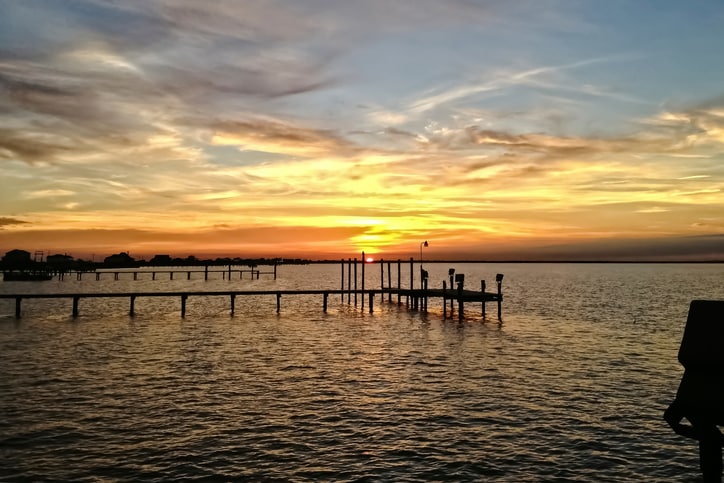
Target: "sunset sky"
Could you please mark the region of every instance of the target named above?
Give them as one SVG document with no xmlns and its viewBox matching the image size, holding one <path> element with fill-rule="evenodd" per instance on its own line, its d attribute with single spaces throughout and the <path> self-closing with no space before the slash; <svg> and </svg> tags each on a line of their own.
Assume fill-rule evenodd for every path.
<svg viewBox="0 0 724 483">
<path fill-rule="evenodd" d="M 155 254 L 334 258 L 352 256 L 363 250 L 379 257 L 418 257 L 421 241 L 429 239 L 428 258 L 653 257 L 724 257 L 724 4 L 719 0 L 552 0 L 480 1 L 471 0 L 229 1 L 163 0 L 0 0 L 0 255 L 13 248 L 96 258 L 123 251 L 148 259 Z"/>
</svg>

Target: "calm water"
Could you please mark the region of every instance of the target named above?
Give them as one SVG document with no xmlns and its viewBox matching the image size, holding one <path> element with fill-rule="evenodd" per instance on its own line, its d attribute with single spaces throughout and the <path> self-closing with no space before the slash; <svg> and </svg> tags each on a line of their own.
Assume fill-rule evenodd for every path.
<svg viewBox="0 0 724 483">
<path fill-rule="evenodd" d="M 479 305 L 468 307 L 466 321 L 443 320 L 439 305 L 431 303 L 429 314 L 411 313 L 402 306 L 376 302 L 373 315 L 331 297 L 329 313 L 323 314 L 321 297 L 284 297 L 279 315 L 273 297 L 237 299 L 235 316 L 230 317 L 227 298 L 189 298 L 186 318 L 181 320 L 179 299 L 137 299 L 135 318 L 128 317 L 128 299 L 82 299 L 78 319 L 70 318 L 70 300 L 24 301 L 22 320 L 14 319 L 14 301 L 0 301 L 0 481 L 228 480 L 294 481 L 698 481 L 697 446 L 671 432 L 661 418 L 674 394 L 682 371 L 676 359 L 690 300 L 698 298 L 724 299 L 724 265 L 536 264 L 456 265 L 474 287 L 485 277 L 490 288 L 496 272 L 505 273 L 502 326 L 493 318 L 481 321 Z M 152 281 L 150 274 L 100 280 L 0 283 L 1 292 L 336 288 L 342 275 L 338 265 L 281 266 L 278 280 L 203 280 L 203 274 Z M 428 264 L 432 285 L 440 286 L 449 265 Z M 379 286 L 379 267 L 367 268 L 367 286 Z M 404 285 L 409 279 L 409 265 L 403 267 Z M 495 316 L 495 305 L 488 305 L 488 315 Z"/>
</svg>

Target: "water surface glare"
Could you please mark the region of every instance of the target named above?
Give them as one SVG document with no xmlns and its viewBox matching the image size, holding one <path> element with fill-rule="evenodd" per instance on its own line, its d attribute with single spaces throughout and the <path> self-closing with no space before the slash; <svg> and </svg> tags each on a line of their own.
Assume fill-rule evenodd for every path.
<svg viewBox="0 0 724 483">
<path fill-rule="evenodd" d="M 83 299 L 79 318 L 71 318 L 69 300 L 23 301 L 23 319 L 14 319 L 14 301 L 0 301 L 0 481 L 167 481 L 172 480 L 285 481 L 698 481 L 697 446 L 671 432 L 661 418 L 683 373 L 676 356 L 691 298 L 724 298 L 724 265 L 493 264 L 458 266 L 473 286 L 486 277 L 490 288 L 496 272 L 504 273 L 504 324 L 498 325 L 492 303 L 483 322 L 479 305 L 470 304 L 465 321 L 443 320 L 438 303 L 426 315 L 377 300 L 372 314 L 330 296 L 329 313 L 323 314 L 321 297 L 283 297 L 281 314 L 276 314 L 274 297 L 237 298 L 235 315 L 230 317 L 227 297 L 190 298 L 185 319 L 180 317 L 178 299 L 137 299 L 135 317 L 129 317 L 127 299 Z M 36 283 L 0 283 L 0 291 L 104 291 L 335 288 L 339 287 L 340 266 L 280 267 L 278 280 L 203 280 L 203 273 L 190 280 L 111 279 Z M 428 264 L 433 286 L 442 284 L 448 265 Z M 368 270 L 368 286 L 379 286 L 379 268 Z"/>
</svg>

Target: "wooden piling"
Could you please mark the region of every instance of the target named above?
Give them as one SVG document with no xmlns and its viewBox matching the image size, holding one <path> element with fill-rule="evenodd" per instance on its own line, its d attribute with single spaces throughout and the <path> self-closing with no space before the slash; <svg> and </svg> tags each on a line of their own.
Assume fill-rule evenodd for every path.
<svg viewBox="0 0 724 483">
<path fill-rule="evenodd" d="M 156 278 L 156 273 L 154 270 L 152 273 L 152 280 L 155 280 Z"/>
<path fill-rule="evenodd" d="M 351 287 L 352 289 L 351 280 L 351 275 L 352 265 L 351 258 L 349 258 L 348 260 L 347 273 L 348 277 L 348 281 L 347 288 L 348 286 L 347 303 L 350 304 L 351 302 Z"/>
<path fill-rule="evenodd" d="M 328 303 L 328 299 L 329 293 L 327 292 L 326 291 L 323 295 L 323 312 L 326 313 L 327 313 Z"/>
<path fill-rule="evenodd" d="M 135 314 L 135 310 L 134 309 L 136 296 L 134 295 L 133 294 L 130 298 L 130 305 L 129 314 L 132 318 Z"/>
<path fill-rule="evenodd" d="M 361 260 L 361 309 L 364 310 L 364 303 L 365 281 L 365 269 L 366 263 L 365 252 L 363 251 L 361 255 L 362 255 Z"/>
<path fill-rule="evenodd" d="M 72 310 L 72 314 L 73 318 L 78 317 L 79 313 L 78 305 L 79 301 L 79 297 L 77 296 L 73 296 Z"/>
<path fill-rule="evenodd" d="M 397 264 L 397 287 L 398 291 L 397 296 L 397 300 L 398 306 L 401 302 L 401 261 L 402 260 L 398 259 Z"/>
<path fill-rule="evenodd" d="M 276 297 L 276 312 L 279 313 L 280 313 L 281 294 L 282 293 L 277 292 Z"/>
<path fill-rule="evenodd" d="M 354 261 L 354 305 L 357 306 L 357 286 L 358 288 L 357 279 L 357 258 L 355 258 Z"/>
<path fill-rule="evenodd" d="M 233 316 L 234 316 L 235 312 L 235 300 L 236 296 L 235 294 L 231 294 L 230 297 L 230 315 Z"/>
<path fill-rule="evenodd" d="M 443 319 L 447 319 L 447 286 L 446 281 L 443 281 L 442 291 L 443 291 L 442 299 L 443 303 Z"/>
<path fill-rule="evenodd" d="M 344 268 L 345 266 L 345 262 L 343 258 L 341 261 L 341 282 L 340 289 L 341 301 L 343 304 L 344 300 L 344 280 L 345 272 Z"/>
<path fill-rule="evenodd" d="M 181 297 L 181 317 L 184 318 L 185 318 L 186 310 L 186 304 L 188 296 L 188 295 L 183 294 Z"/>
<path fill-rule="evenodd" d="M 15 304 L 15 316 L 18 320 L 21 316 L 21 308 L 22 298 L 20 297 L 16 297 Z"/>
<path fill-rule="evenodd" d="M 387 264 L 388 283 L 388 287 L 390 291 L 388 293 L 388 303 L 392 302 L 392 289 L 391 268 L 391 262 L 388 261 Z"/>
<path fill-rule="evenodd" d="M 369 313 L 373 313 L 373 306 L 374 296 L 374 292 L 369 292 Z"/>
<path fill-rule="evenodd" d="M 503 274 L 496 274 L 497 293 L 498 295 L 497 302 L 498 316 L 498 320 L 502 322 L 502 286 Z"/>
<path fill-rule="evenodd" d="M 191 271 L 187 271 L 187 280 L 190 280 L 191 278 Z"/>
<path fill-rule="evenodd" d="M 464 316 L 464 312 L 463 289 L 463 282 L 462 280 L 458 282 L 458 315 L 459 321 L 462 321 Z"/>
<path fill-rule="evenodd" d="M 481 280 L 481 292 L 482 298 L 481 307 L 482 317 L 485 318 L 486 316 L 486 303 L 485 296 L 486 284 L 485 280 Z"/>
<path fill-rule="evenodd" d="M 208 279 L 208 265 L 205 266 L 204 274 L 205 272 L 204 276 L 204 280 L 207 281 Z"/>
</svg>

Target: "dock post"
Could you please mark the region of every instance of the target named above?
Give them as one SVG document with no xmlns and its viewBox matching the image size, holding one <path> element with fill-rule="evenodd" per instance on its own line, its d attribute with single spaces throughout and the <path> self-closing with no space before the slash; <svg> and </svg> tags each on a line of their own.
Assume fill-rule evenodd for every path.
<svg viewBox="0 0 724 483">
<path fill-rule="evenodd" d="M 230 297 L 230 315 L 233 316 L 235 312 L 235 299 L 236 295 L 235 294 L 231 294 Z"/>
<path fill-rule="evenodd" d="M 16 297 L 15 304 L 15 316 L 18 320 L 21 316 L 21 306 L 22 298 L 20 297 Z"/>
<path fill-rule="evenodd" d="M 231 274 L 232 268 L 231 263 L 228 268 L 228 280 L 231 281 Z"/>
<path fill-rule="evenodd" d="M 391 303 L 392 301 L 392 289 L 391 268 L 391 262 L 388 261 L 387 264 L 388 284 L 389 291 L 388 294 L 388 302 Z"/>
<path fill-rule="evenodd" d="M 191 278 L 191 271 L 188 271 L 187 274 L 187 280 L 190 280 Z"/>
<path fill-rule="evenodd" d="M 119 280 L 119 272 L 114 272 L 114 280 Z"/>
<path fill-rule="evenodd" d="M 481 304 L 482 316 L 484 319 L 486 316 L 486 297 L 485 292 L 486 288 L 486 284 L 485 280 L 481 280 L 481 290 L 482 300 Z"/>
<path fill-rule="evenodd" d="M 357 290 L 358 286 L 357 265 L 357 258 L 355 258 L 354 261 L 354 304 L 356 307 L 357 303 Z"/>
<path fill-rule="evenodd" d="M 323 297 L 323 312 L 326 313 L 327 313 L 328 301 L 328 297 L 329 293 L 328 292 L 324 292 Z"/>
<path fill-rule="evenodd" d="M 447 286 L 446 281 L 443 281 L 442 293 L 443 309 L 443 319 L 445 320 L 447 317 Z"/>
<path fill-rule="evenodd" d="M 96 272 L 96 281 L 99 281 L 100 279 L 100 272 Z"/>
<path fill-rule="evenodd" d="M 398 259 L 397 266 L 397 287 L 398 291 L 397 296 L 397 301 L 398 305 L 401 304 L 401 261 L 402 260 Z"/>
<path fill-rule="evenodd" d="M 383 295 L 384 292 L 384 263 L 383 259 L 380 259 L 380 277 L 381 289 Z M 382 297 L 384 301 L 384 296 L 382 295 Z"/>
<path fill-rule="evenodd" d="M 347 303 L 350 304 L 351 302 L 351 275 L 352 265 L 351 258 L 348 259 L 347 270 L 348 281 L 347 286 L 348 290 L 347 295 Z"/>
<path fill-rule="evenodd" d="M 281 293 L 277 292 L 276 297 L 276 312 L 279 313 L 280 313 L 280 309 Z"/>
<path fill-rule="evenodd" d="M 205 267 L 204 274 L 205 272 L 204 278 L 206 282 L 208 279 L 208 265 L 206 265 Z"/>
<path fill-rule="evenodd" d="M 277 278 L 277 263 L 275 262 L 273 266 L 274 280 L 278 279 Z"/>
<path fill-rule="evenodd" d="M 373 313 L 373 308 L 374 292 L 370 291 L 369 294 L 369 313 Z"/>
<path fill-rule="evenodd" d="M 135 295 L 131 295 L 130 300 L 130 307 L 129 314 L 132 318 L 135 314 L 134 308 L 135 304 L 135 300 L 136 296 Z"/>
<path fill-rule="evenodd" d="M 183 294 L 181 297 L 181 317 L 183 318 L 185 317 L 186 309 L 186 304 L 188 296 L 189 295 Z"/>
<path fill-rule="evenodd" d="M 169 272 L 170 276 L 169 280 L 173 280 L 173 273 L 175 272 L 171 271 Z"/>
<path fill-rule="evenodd" d="M 343 304 L 344 300 L 344 278 L 345 272 L 344 274 L 345 263 L 343 258 L 341 261 L 341 284 L 340 289 L 341 301 Z"/>
<path fill-rule="evenodd" d="M 156 273 L 154 270 L 152 273 L 152 280 L 155 280 L 156 278 Z"/>
<path fill-rule="evenodd" d="M 497 302 L 498 314 L 498 320 L 502 322 L 502 286 L 503 274 L 496 274 L 496 280 L 498 296 Z"/>
<path fill-rule="evenodd" d="M 366 252 L 362 251 L 361 264 L 361 309 L 364 310 L 364 302 L 365 282 L 365 268 L 366 262 L 365 253 Z"/>
<path fill-rule="evenodd" d="M 414 260 L 411 256 L 410 259 L 410 286 L 409 284 L 410 290 L 414 290 Z"/>
<path fill-rule="evenodd" d="M 137 279 L 137 272 L 134 272 L 133 275 L 133 280 L 136 281 Z"/>
<path fill-rule="evenodd" d="M 423 299 L 423 311 L 426 312 L 428 311 L 428 292 L 427 294 L 428 288 L 428 280 L 426 277 L 423 281 L 423 295 L 422 293 Z"/>
<path fill-rule="evenodd" d="M 73 296 L 73 302 L 72 315 L 75 319 L 76 316 L 77 318 L 79 313 L 78 308 L 79 297 L 77 296 Z"/>
<path fill-rule="evenodd" d="M 464 316 L 464 312 L 463 289 L 463 280 L 458 281 L 458 315 L 459 321 L 462 321 Z"/>
</svg>

